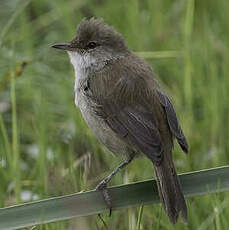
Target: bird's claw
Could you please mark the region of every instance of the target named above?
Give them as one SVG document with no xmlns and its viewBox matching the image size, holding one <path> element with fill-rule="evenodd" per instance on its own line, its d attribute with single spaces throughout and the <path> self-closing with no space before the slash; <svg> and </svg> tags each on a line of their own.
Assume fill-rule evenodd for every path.
<svg viewBox="0 0 229 230">
<path fill-rule="evenodd" d="M 106 203 L 109 209 L 109 217 L 111 217 L 112 211 L 112 203 L 111 198 L 107 189 L 107 184 L 103 181 L 101 182 L 96 186 L 96 190 L 101 192 Z"/>
</svg>

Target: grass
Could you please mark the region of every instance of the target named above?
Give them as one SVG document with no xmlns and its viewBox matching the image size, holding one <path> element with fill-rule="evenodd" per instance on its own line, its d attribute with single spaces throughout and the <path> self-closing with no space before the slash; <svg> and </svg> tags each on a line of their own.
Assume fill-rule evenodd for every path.
<svg viewBox="0 0 229 230">
<path fill-rule="evenodd" d="M 228 78 L 229 68 L 229 28 L 227 16 L 229 5 L 227 0 L 213 1 L 178 0 L 174 1 L 128 0 L 124 2 L 107 0 L 49 1 L 45 0 L 35 1 L 26 1 L 20 0 L 12 1 L 2 0 L 0 11 L 0 113 L 0 203 L 2 207 L 21 202 L 52 197 L 90 189 L 122 160 L 112 157 L 97 141 L 86 126 L 79 112 L 74 106 L 73 83 L 73 71 L 66 54 L 50 49 L 49 45 L 56 42 L 69 41 L 74 35 L 76 26 L 83 17 L 95 16 L 104 18 L 106 22 L 112 25 L 124 35 L 130 47 L 147 58 L 157 74 L 162 86 L 172 97 L 181 124 L 190 144 L 190 154 L 186 157 L 176 145 L 174 155 L 178 173 L 225 165 L 229 163 L 229 141 L 228 100 L 229 82 Z M 187 199 L 189 211 L 189 225 L 181 223 L 172 228 L 159 205 L 145 206 L 143 214 L 136 208 L 114 212 L 113 218 L 103 217 L 110 229 L 210 229 L 226 229 L 229 223 L 228 217 L 227 193 Z M 126 181 L 137 181 L 153 177 L 151 164 L 145 159 L 138 159 L 112 181 L 112 184 L 120 184 Z M 105 229 L 98 217 L 95 216 L 41 226 L 40 229 Z M 18 75 L 17 68 L 25 61 L 27 65 Z"/>
<path fill-rule="evenodd" d="M 66 220 L 70 218 L 87 216 L 104 213 L 105 212 L 110 212 L 101 195 L 98 191 L 86 191 L 88 192 L 83 192 L 41 200 L 4 208 L 0 208 L 0 229 L 15 229 L 48 223 Z M 220 167 L 183 174 L 180 175 L 180 181 L 185 197 L 195 197 L 201 195 L 227 191 L 229 191 L 229 166 L 223 166 L 225 167 Z M 154 203 L 158 203 L 159 199 L 156 182 L 155 180 L 147 180 L 135 183 L 130 183 L 119 186 L 114 186 L 109 188 L 109 192 L 112 198 L 113 206 L 113 210 L 124 209 L 128 208 L 129 213 L 134 211 L 129 207 L 136 207 L 140 205 L 152 205 Z M 140 207 L 137 222 L 133 215 L 129 215 L 129 222 L 134 227 L 140 228 L 141 224 L 143 210 L 143 206 Z M 218 223 L 219 212 L 224 209 L 223 208 L 215 207 L 215 211 Z M 228 202 L 224 201 L 225 205 Z"/>
</svg>

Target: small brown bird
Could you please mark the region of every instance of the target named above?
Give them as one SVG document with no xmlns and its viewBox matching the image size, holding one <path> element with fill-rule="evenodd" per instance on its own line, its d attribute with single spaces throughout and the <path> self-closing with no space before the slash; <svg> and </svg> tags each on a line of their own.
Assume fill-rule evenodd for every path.
<svg viewBox="0 0 229 230">
<path fill-rule="evenodd" d="M 187 222 L 187 208 L 176 171 L 172 158 L 173 143 L 173 139 L 176 138 L 183 151 L 188 154 L 188 145 L 186 139 L 178 122 L 176 114 L 170 100 L 160 88 L 149 64 L 132 52 L 128 48 L 122 35 L 109 26 L 101 19 L 92 19 L 82 21 L 78 27 L 75 38 L 69 43 L 53 44 L 54 48 L 62 49 L 67 51 L 75 70 L 75 103 L 79 108 L 86 122 L 96 137 L 114 154 L 123 156 L 125 161 L 97 186 L 97 189 L 102 191 L 104 198 L 111 211 L 112 205 L 112 201 L 106 189 L 107 184 L 110 180 L 119 170 L 127 165 L 134 158 L 140 155 L 147 157 L 153 163 L 157 180 L 159 195 L 165 211 L 174 225 L 177 221 L 180 212 L 184 221 Z"/>
</svg>

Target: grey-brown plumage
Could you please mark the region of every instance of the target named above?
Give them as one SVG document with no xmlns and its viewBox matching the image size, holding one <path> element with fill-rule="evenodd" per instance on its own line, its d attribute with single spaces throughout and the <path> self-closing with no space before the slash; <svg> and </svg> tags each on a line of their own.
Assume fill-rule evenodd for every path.
<svg viewBox="0 0 229 230">
<path fill-rule="evenodd" d="M 172 159 L 173 138 L 176 138 L 182 149 L 186 154 L 188 151 L 188 145 L 186 139 L 178 122 L 176 114 L 170 101 L 160 88 L 149 65 L 144 60 L 137 56 L 129 50 L 122 36 L 112 28 L 104 23 L 101 19 L 93 19 L 82 21 L 77 30 L 76 36 L 70 43 L 58 44 L 54 45 L 53 47 L 67 50 L 75 70 L 76 76 L 75 91 L 76 95 L 75 100 L 76 104 L 80 109 L 85 120 L 93 132 L 102 143 L 112 152 L 116 155 L 123 155 L 126 161 L 121 168 L 130 162 L 133 157 L 140 155 L 145 156 L 153 162 L 157 179 L 159 195 L 166 213 L 169 217 L 170 221 L 175 224 L 180 212 L 184 221 L 187 221 L 187 210 L 184 198 Z M 118 169 L 107 178 L 98 187 L 104 189 L 111 177 L 117 173 Z"/>
</svg>

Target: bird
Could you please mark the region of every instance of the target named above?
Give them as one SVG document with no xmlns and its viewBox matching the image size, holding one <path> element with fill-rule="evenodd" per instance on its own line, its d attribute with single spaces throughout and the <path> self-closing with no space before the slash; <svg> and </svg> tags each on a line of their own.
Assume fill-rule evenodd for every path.
<svg viewBox="0 0 229 230">
<path fill-rule="evenodd" d="M 70 42 L 64 43 L 57 43 L 51 47 L 67 51 L 75 72 L 75 104 L 80 110 L 85 121 L 93 133 L 104 146 L 112 153 L 116 156 L 121 156 L 124 160 L 116 169 L 96 186 L 96 189 L 102 192 L 105 201 L 111 212 L 112 209 L 112 199 L 107 189 L 108 182 L 123 168 L 129 164 L 132 160 L 141 156 L 145 157 L 152 162 L 156 178 L 159 196 L 164 210 L 172 224 L 176 224 L 180 215 L 185 223 L 188 219 L 187 208 L 185 200 L 173 160 L 172 154 L 174 143 L 174 139 L 176 139 L 184 153 L 188 153 L 188 144 L 186 138 L 178 121 L 176 113 L 170 99 L 162 90 L 150 65 L 143 59 L 130 50 L 123 36 L 111 26 L 105 23 L 103 18 L 94 18 L 84 19 L 78 25 L 75 37 Z"/>
</svg>

